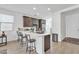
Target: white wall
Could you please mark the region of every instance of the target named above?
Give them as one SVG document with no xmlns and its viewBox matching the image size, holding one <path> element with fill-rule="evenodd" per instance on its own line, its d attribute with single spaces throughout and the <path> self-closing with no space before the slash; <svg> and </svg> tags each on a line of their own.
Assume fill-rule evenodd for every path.
<svg viewBox="0 0 79 59">
<path fill-rule="evenodd" d="M 69 12 L 75 9 L 79 8 L 79 5 L 75 5 L 77 6 L 74 6 L 67 8 L 63 10 L 61 10 L 57 12 L 52 15 L 53 20 L 52 21 L 52 33 L 58 33 L 58 39 L 59 41 L 63 40 L 66 36 L 66 26 L 65 22 L 64 15 L 61 14 L 64 13 L 65 11 L 65 13 L 69 11 Z M 77 11 L 77 13 L 78 13 L 78 12 Z M 77 35 L 77 37 L 78 37 L 78 36 Z"/>
<path fill-rule="evenodd" d="M 14 16 L 14 20 L 13 29 L 14 30 L 6 32 L 8 39 L 8 41 L 16 40 L 17 35 L 15 29 L 16 31 L 18 27 L 22 27 L 23 23 L 22 19 L 23 20 L 22 18 L 23 14 L 19 13 L 18 13 L 4 9 L 0 8 L 0 13 L 4 14 L 13 15 Z"/>
<path fill-rule="evenodd" d="M 68 15 L 65 17 L 66 23 L 66 37 L 79 38 L 79 13 L 75 14 Z"/>
<path fill-rule="evenodd" d="M 51 33 L 52 27 L 52 17 L 48 17 L 50 18 L 46 18 L 46 28 L 45 26 L 46 30 L 45 28 L 46 32 L 47 33 Z"/>
<path fill-rule="evenodd" d="M 66 25 L 65 16 L 62 12 L 61 15 L 61 39 L 63 40 L 66 36 Z"/>
<path fill-rule="evenodd" d="M 57 33 L 58 35 L 58 41 L 61 41 L 61 13 L 59 12 L 56 13 L 51 16 L 53 16 L 52 25 L 52 33 Z"/>
<path fill-rule="evenodd" d="M 61 16 L 62 16 L 61 21 L 61 31 L 62 39 L 64 39 L 66 37 L 79 38 L 79 32 L 78 34 L 79 30 L 79 6 L 78 8 L 64 12 L 63 12 Z"/>
<path fill-rule="evenodd" d="M 76 31 L 75 33 L 77 34 L 75 34 L 73 35 L 74 38 L 78 38 L 78 36 L 74 36 L 74 35 L 78 35 L 78 33 L 77 33 L 79 31 L 77 30 L 78 28 L 76 28 L 76 26 L 78 23 L 75 26 L 74 28 L 76 28 L 76 30 L 74 29 L 74 30 L 71 28 L 71 24 L 68 24 L 68 23 L 75 22 L 73 24 L 77 22 L 77 20 L 75 21 L 75 20 L 72 20 L 72 19 L 76 19 L 76 17 L 73 16 L 69 16 L 69 15 L 72 15 L 72 14 L 78 14 L 79 13 L 79 5 L 73 6 L 60 11 L 59 11 L 61 13 L 61 38 L 63 40 L 66 36 L 70 36 L 70 35 L 68 35 L 68 32 L 69 30 L 72 31 L 73 30 L 74 31 L 75 30 Z M 68 28 L 67 27 L 70 27 L 70 29 L 68 30 Z M 68 20 L 71 19 L 71 22 Z M 66 16 L 68 16 L 66 17 Z M 77 17 L 78 18 L 78 16 Z M 66 24 L 67 23 L 67 24 Z M 68 25 L 67 24 L 68 24 Z"/>
</svg>

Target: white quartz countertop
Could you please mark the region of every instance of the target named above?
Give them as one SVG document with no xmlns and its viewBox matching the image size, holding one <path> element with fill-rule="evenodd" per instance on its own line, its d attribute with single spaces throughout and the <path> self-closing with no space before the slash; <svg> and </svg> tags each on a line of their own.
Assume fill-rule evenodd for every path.
<svg viewBox="0 0 79 59">
<path fill-rule="evenodd" d="M 50 35 L 50 33 L 46 33 L 38 34 L 40 33 L 36 33 L 34 34 L 45 36 L 46 35 Z"/>
<path fill-rule="evenodd" d="M 41 36 L 50 35 L 50 33 L 43 33 L 39 34 L 41 33 L 32 32 L 24 31 L 19 31 L 23 33 L 23 35 L 28 34 L 32 35 Z"/>
</svg>

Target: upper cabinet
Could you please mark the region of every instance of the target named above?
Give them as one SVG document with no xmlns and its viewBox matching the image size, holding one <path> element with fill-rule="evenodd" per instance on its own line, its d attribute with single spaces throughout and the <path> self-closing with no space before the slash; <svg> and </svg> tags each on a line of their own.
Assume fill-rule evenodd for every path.
<svg viewBox="0 0 79 59">
<path fill-rule="evenodd" d="M 23 16 L 23 27 L 36 27 L 37 32 L 38 31 L 41 30 L 42 31 L 43 30 L 44 32 L 45 28 L 45 22 L 46 24 L 45 20 L 41 19 L 32 18 L 32 17 Z"/>
<path fill-rule="evenodd" d="M 32 27 L 32 18 L 31 17 L 23 16 L 23 27 Z"/>
</svg>

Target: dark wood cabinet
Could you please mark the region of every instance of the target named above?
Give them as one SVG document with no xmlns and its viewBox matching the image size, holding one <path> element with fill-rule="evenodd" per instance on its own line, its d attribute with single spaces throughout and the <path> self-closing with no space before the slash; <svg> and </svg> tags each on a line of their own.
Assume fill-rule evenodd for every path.
<svg viewBox="0 0 79 59">
<path fill-rule="evenodd" d="M 42 30 L 42 21 L 43 20 L 39 19 L 39 24 L 38 22 L 39 26 L 39 29 Z"/>
<path fill-rule="evenodd" d="M 23 16 L 23 27 L 36 27 L 37 32 L 38 31 L 41 30 L 41 31 L 45 31 L 45 24 L 46 24 L 45 20 L 41 19 L 38 19 L 26 16 Z"/>
<path fill-rule="evenodd" d="M 23 27 L 32 27 L 32 18 L 31 17 L 23 16 Z"/>
<path fill-rule="evenodd" d="M 44 38 L 44 49 L 45 53 L 49 48 L 50 50 L 50 35 L 46 35 Z"/>
</svg>

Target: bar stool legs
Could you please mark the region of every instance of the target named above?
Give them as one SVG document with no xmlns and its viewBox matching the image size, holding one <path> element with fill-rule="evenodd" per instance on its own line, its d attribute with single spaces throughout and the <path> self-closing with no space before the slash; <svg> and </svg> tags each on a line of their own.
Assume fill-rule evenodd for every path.
<svg viewBox="0 0 79 59">
<path fill-rule="evenodd" d="M 28 50 L 29 54 L 33 51 L 35 50 L 36 52 L 36 48 L 35 44 L 36 40 L 35 39 L 31 39 L 29 34 L 24 36 L 26 37 L 26 41 L 27 42 L 26 45 L 26 53 Z"/>
<path fill-rule="evenodd" d="M 26 52 L 29 52 L 30 55 L 33 51 L 36 53 L 36 47 L 35 42 L 31 43 L 27 43 L 26 46 Z"/>
</svg>

